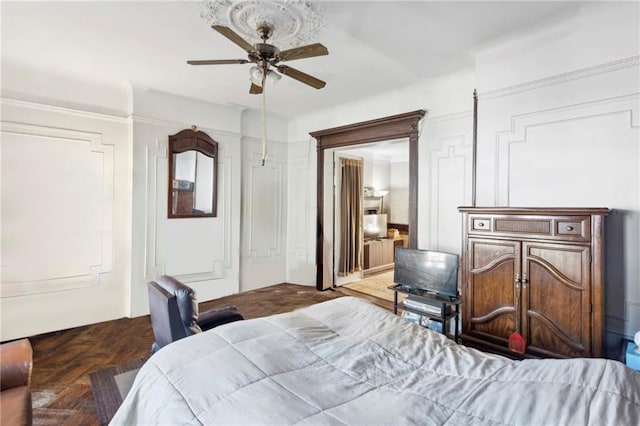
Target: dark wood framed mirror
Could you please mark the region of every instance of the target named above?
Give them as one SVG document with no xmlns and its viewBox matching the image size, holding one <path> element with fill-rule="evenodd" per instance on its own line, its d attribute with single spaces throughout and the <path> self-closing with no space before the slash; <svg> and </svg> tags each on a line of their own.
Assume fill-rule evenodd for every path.
<svg viewBox="0 0 640 426">
<path fill-rule="evenodd" d="M 169 136 L 168 147 L 168 218 L 186 218 L 217 217 L 217 169 L 218 143 L 204 132 L 197 130 L 195 126 Z"/>
<path fill-rule="evenodd" d="M 410 177 L 409 192 L 409 248 L 417 248 L 418 186 L 418 142 L 419 134 L 418 125 L 420 121 L 426 114 L 427 110 L 416 110 L 416 111 L 319 131 L 312 132 L 309 134 L 317 140 L 317 212 L 316 259 L 316 288 L 321 291 L 332 287 L 323 281 L 324 265 L 324 221 L 323 217 L 324 207 L 324 162 L 325 150 L 340 147 L 365 144 L 374 142 L 404 138 L 409 138 L 409 173 Z"/>
</svg>

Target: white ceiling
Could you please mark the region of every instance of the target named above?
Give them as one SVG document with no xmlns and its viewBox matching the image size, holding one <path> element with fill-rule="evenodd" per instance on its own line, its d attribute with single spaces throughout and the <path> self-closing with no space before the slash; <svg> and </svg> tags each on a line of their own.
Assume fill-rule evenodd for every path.
<svg viewBox="0 0 640 426">
<path fill-rule="evenodd" d="M 191 66 L 186 64 L 187 59 L 245 59 L 245 53 L 237 46 L 210 28 L 200 14 L 201 3 L 192 1 L 142 1 L 11 2 L 2 0 L 2 63 L 90 79 L 121 87 L 123 83 L 217 103 L 260 108 L 260 96 L 249 94 L 248 65 Z M 327 56 L 292 61 L 287 64 L 326 81 L 327 87 L 317 90 L 285 77 L 269 91 L 268 110 L 292 117 L 408 85 L 433 77 L 472 66 L 476 49 L 533 29 L 578 10 L 579 2 L 539 1 L 494 2 L 422 1 L 319 1 L 319 6 L 327 25 L 316 41 L 324 44 L 330 52 Z"/>
</svg>

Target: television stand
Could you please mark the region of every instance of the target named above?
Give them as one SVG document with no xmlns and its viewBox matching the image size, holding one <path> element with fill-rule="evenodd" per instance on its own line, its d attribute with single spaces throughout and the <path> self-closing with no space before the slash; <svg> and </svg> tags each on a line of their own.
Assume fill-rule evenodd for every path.
<svg viewBox="0 0 640 426">
<path fill-rule="evenodd" d="M 459 307 L 461 301 L 460 297 L 437 294 L 420 289 L 400 284 L 393 284 L 387 288 L 394 291 L 394 314 L 398 314 L 398 309 L 420 315 L 427 318 L 438 322 L 442 324 L 442 334 L 458 342 L 459 332 L 459 318 L 460 314 Z M 407 306 L 398 302 L 398 294 L 400 293 L 413 296 L 413 299 L 419 302 L 423 302 L 429 305 L 434 305 L 433 301 L 440 306 L 440 315 L 433 314 L 414 307 Z M 454 322 L 454 334 L 447 333 L 447 326 L 452 319 Z"/>
</svg>

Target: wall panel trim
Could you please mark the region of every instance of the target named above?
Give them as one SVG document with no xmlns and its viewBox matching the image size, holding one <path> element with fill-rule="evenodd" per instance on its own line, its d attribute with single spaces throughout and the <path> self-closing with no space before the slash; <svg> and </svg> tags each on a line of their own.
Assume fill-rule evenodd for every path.
<svg viewBox="0 0 640 426">
<path fill-rule="evenodd" d="M 113 259 L 114 217 L 115 192 L 114 173 L 115 168 L 114 147 L 110 144 L 104 143 L 102 134 L 77 130 L 10 122 L 1 122 L 0 133 L 42 137 L 50 139 L 52 143 L 58 140 L 86 143 L 89 152 L 100 154 L 102 158 L 101 219 L 100 217 L 101 239 L 100 243 L 101 263 L 85 265 L 86 273 L 67 276 L 55 276 L 40 280 L 13 282 L 4 280 L 4 276 L 10 265 L 2 265 L 3 276 L 2 289 L 2 298 L 7 297 L 23 296 L 41 293 L 47 293 L 80 288 L 95 287 L 100 284 L 100 275 L 112 272 Z"/>
<path fill-rule="evenodd" d="M 510 205 L 509 195 L 510 191 L 509 173 L 510 165 L 510 145 L 517 143 L 527 143 L 527 131 L 529 127 L 586 119 L 615 114 L 624 114 L 628 116 L 629 124 L 629 129 L 638 128 L 639 124 L 640 109 L 638 105 L 640 94 L 636 93 L 629 95 L 615 97 L 528 113 L 510 116 L 510 129 L 496 132 L 495 141 L 495 157 L 496 170 L 495 205 Z"/>
</svg>

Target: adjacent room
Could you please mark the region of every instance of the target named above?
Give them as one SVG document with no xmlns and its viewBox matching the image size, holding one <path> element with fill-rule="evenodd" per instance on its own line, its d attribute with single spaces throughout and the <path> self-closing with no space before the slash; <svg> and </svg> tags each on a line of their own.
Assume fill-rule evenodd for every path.
<svg viewBox="0 0 640 426">
<path fill-rule="evenodd" d="M 387 289 L 393 282 L 394 248 L 408 246 L 409 176 L 409 145 L 406 139 L 391 141 L 383 141 L 356 147 L 351 146 L 333 150 L 333 175 L 325 177 L 334 181 L 334 194 L 333 198 L 334 274 L 333 281 L 335 286 L 344 285 L 348 288 L 389 299 L 393 297 L 393 292 Z M 342 178 L 346 166 L 344 159 L 360 162 L 357 167 L 361 168 L 361 177 L 357 180 Z M 354 187 L 354 195 L 363 201 L 351 210 L 342 208 L 346 205 L 342 200 L 348 201 L 348 197 L 342 197 L 342 191 Z M 351 217 L 356 217 L 358 221 L 356 227 L 363 230 L 359 235 L 352 238 L 340 224 L 348 222 Z M 357 247 L 360 256 L 348 266 L 342 253 L 348 250 L 349 243 Z M 330 202 L 324 209 L 332 209 Z"/>
<path fill-rule="evenodd" d="M 307 0 L 1 1 L 0 6 L 1 65 L 0 120 L 0 357 L 2 424 L 232 424 L 640 424 L 640 1 L 369 1 Z"/>
</svg>

